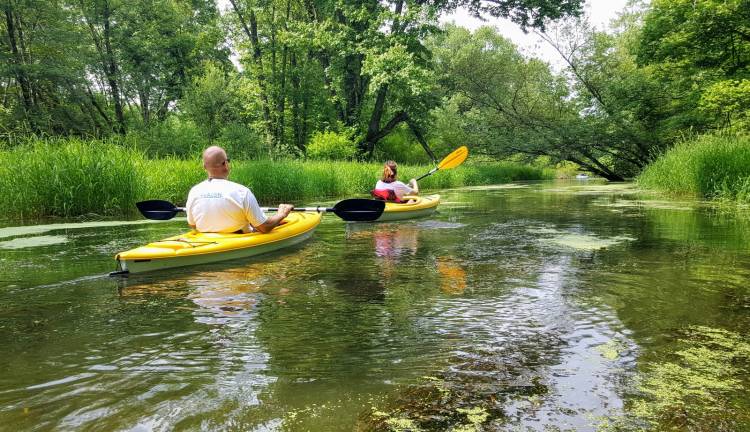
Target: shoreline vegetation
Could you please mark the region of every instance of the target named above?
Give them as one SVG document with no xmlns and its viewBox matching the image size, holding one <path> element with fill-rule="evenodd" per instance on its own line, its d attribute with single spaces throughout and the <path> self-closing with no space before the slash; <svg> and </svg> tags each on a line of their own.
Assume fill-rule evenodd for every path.
<svg viewBox="0 0 750 432">
<path fill-rule="evenodd" d="M 636 180 L 640 186 L 672 196 L 690 196 L 722 202 L 750 203 L 750 135 L 721 132 L 716 134 L 704 135 L 684 141 L 667 151 L 646 167 Z"/>
<path fill-rule="evenodd" d="M 193 161 L 171 157 L 151 159 L 142 151 L 105 141 L 70 139 L 35 140 L 0 152 L 0 220 L 20 220 L 50 217 L 74 217 L 93 214 L 99 216 L 136 216 L 135 202 L 147 199 L 163 199 L 183 204 L 190 187 L 206 178 L 198 156 Z M 365 196 L 373 186 L 382 168 L 381 163 L 337 161 L 267 160 L 233 160 L 231 180 L 249 186 L 264 205 L 286 201 L 298 204 L 317 199 Z M 425 190 L 504 183 L 519 180 L 540 180 L 554 178 L 554 169 L 539 168 L 512 162 L 475 162 L 425 178 L 419 183 Z M 400 165 L 400 177 L 406 179 L 424 174 L 431 169 L 431 165 Z"/>
</svg>

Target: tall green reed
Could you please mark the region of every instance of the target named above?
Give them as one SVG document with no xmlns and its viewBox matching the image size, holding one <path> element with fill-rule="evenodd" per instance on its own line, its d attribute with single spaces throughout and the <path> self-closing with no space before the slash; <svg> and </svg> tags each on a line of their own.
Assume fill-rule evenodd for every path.
<svg viewBox="0 0 750 432">
<path fill-rule="evenodd" d="M 77 216 L 91 213 L 110 215 L 127 213 L 135 199 L 142 194 L 143 184 L 139 177 L 138 165 L 142 162 L 142 154 L 107 142 L 72 139 L 50 139 L 36 141 L 32 144 L 26 143 L 0 153 L 0 206 L 2 213 L 19 217 L 56 216 Z"/>
<path fill-rule="evenodd" d="M 661 156 L 645 169 L 637 180 L 640 185 L 674 195 L 691 195 L 704 198 L 743 201 L 750 201 L 750 135 L 718 134 L 704 135 L 679 144 Z"/>
<path fill-rule="evenodd" d="M 147 199 L 164 199 L 180 204 L 184 203 L 190 188 L 205 178 L 199 155 L 189 160 L 174 158 L 148 159 L 142 151 L 105 141 L 86 141 L 75 139 L 35 140 L 0 152 L 0 218 L 35 218 L 49 216 L 69 217 L 90 214 L 117 216 L 135 214 L 134 202 Z M 366 196 L 374 186 L 382 170 L 381 164 L 338 161 L 258 160 L 232 162 L 231 180 L 249 186 L 262 204 L 273 205 L 283 201 L 302 204 L 313 199 Z M 554 172 L 506 162 L 477 165 L 467 164 L 454 169 L 441 171 L 419 182 L 423 192 L 443 188 L 500 183 L 516 180 L 533 180 L 553 177 Z M 399 175 L 404 180 L 421 175 L 433 168 L 428 165 L 400 165 Z"/>
</svg>

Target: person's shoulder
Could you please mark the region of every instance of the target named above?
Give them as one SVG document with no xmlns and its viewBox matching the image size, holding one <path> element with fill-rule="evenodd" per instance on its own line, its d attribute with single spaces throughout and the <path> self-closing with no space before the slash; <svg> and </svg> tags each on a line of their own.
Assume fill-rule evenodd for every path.
<svg viewBox="0 0 750 432">
<path fill-rule="evenodd" d="M 205 180 L 196 184 L 190 189 L 190 193 L 199 190 L 204 187 L 208 183 L 207 180 Z"/>
<path fill-rule="evenodd" d="M 224 179 L 219 181 L 221 181 L 221 187 L 226 190 L 230 190 L 234 191 L 243 192 L 250 191 L 248 190 L 250 189 L 243 185 L 229 180 Z"/>
</svg>

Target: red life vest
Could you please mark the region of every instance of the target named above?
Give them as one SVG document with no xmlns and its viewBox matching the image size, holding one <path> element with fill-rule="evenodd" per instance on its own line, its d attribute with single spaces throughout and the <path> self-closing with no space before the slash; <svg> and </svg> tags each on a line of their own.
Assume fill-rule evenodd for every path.
<svg viewBox="0 0 750 432">
<path fill-rule="evenodd" d="M 371 190 L 371 194 L 374 198 L 386 201 L 394 202 L 399 203 L 404 202 L 400 199 L 399 199 L 394 190 L 388 189 L 375 189 Z"/>
</svg>

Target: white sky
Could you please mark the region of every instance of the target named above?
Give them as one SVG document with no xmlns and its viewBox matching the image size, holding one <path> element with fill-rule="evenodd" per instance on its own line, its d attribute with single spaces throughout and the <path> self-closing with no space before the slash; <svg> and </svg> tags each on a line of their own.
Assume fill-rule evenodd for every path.
<svg viewBox="0 0 750 432">
<path fill-rule="evenodd" d="M 492 26 L 498 29 L 501 34 L 515 43 L 524 54 L 542 59 L 557 69 L 561 69 L 563 65 L 558 53 L 551 47 L 532 33 L 524 33 L 519 26 L 506 19 L 493 18 L 483 21 L 471 16 L 463 9 L 456 12 L 440 18 L 440 22 L 452 22 L 460 26 L 473 30 L 482 26 Z M 626 7 L 627 0 L 587 0 L 583 11 L 589 18 L 589 22 L 600 30 L 607 28 L 611 20 Z"/>
</svg>

